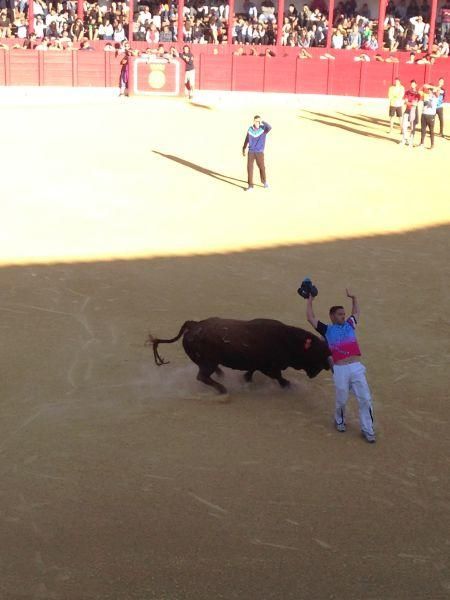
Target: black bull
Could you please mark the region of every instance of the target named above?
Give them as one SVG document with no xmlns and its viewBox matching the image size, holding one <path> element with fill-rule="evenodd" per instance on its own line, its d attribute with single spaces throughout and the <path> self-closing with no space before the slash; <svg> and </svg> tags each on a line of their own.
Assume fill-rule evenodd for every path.
<svg viewBox="0 0 450 600">
<path fill-rule="evenodd" d="M 259 371 L 269 377 L 277 380 L 282 387 L 289 386 L 289 381 L 282 377 L 282 371 L 289 367 L 299 370 L 304 369 L 310 378 L 317 376 L 323 369 L 329 370 L 332 366 L 329 348 L 326 343 L 315 335 L 300 328 L 286 325 L 276 320 L 260 319 L 245 321 L 217 318 L 210 318 L 199 322 L 185 321 L 177 336 L 171 339 L 157 339 L 150 336 L 145 344 L 153 346 L 154 358 L 157 365 L 167 364 L 158 353 L 158 345 L 162 343 L 174 343 L 183 336 L 182 342 L 185 351 L 192 361 L 199 366 L 198 380 L 217 389 L 221 393 L 226 393 L 226 387 L 210 378 L 213 373 L 222 375 L 219 365 L 246 372 L 244 376 L 246 381 L 251 381 L 254 372 Z"/>
</svg>

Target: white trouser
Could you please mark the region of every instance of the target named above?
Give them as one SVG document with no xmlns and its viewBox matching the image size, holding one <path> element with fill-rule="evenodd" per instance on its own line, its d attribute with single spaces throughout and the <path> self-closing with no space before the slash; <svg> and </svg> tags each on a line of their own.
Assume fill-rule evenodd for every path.
<svg viewBox="0 0 450 600">
<path fill-rule="evenodd" d="M 334 366 L 334 374 L 333 376 L 336 393 L 335 420 L 337 424 L 345 423 L 345 410 L 350 391 L 356 396 L 359 406 L 359 417 L 361 430 L 366 433 L 374 434 L 372 403 L 370 391 L 365 375 L 366 370 L 363 364 L 358 362 L 347 364 Z"/>
</svg>

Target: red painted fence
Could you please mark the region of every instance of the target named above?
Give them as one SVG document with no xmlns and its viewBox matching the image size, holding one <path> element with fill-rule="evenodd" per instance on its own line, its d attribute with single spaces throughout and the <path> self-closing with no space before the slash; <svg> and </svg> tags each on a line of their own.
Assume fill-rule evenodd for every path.
<svg viewBox="0 0 450 600">
<path fill-rule="evenodd" d="M 334 52 L 337 60 L 323 60 L 318 57 L 325 52 L 320 49 L 314 50 L 312 59 L 297 59 L 295 53 L 282 50 L 284 56 L 269 57 L 255 56 L 236 56 L 220 48 L 220 54 L 212 54 L 210 50 L 193 47 L 196 57 L 197 88 L 207 90 L 268 92 L 323 94 L 372 97 L 384 97 L 394 77 L 399 76 L 406 86 L 412 78 L 416 79 L 419 85 L 425 82 L 436 82 L 440 76 L 450 81 L 450 60 L 440 59 L 433 65 L 412 65 L 404 63 L 368 62 L 354 62 L 354 52 L 344 51 Z M 0 50 L 0 86 L 65 86 L 118 87 L 121 54 L 117 56 L 112 52 L 104 52 L 100 46 L 94 51 L 67 51 L 63 52 L 19 50 Z"/>
</svg>

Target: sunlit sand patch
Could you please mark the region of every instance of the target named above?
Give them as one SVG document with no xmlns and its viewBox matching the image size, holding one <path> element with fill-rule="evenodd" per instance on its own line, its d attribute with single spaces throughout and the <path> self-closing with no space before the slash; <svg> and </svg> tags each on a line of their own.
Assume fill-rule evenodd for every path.
<svg viewBox="0 0 450 600">
<path fill-rule="evenodd" d="M 102 104 L 85 97 L 76 105 L 51 102 L 28 92 L 27 103 L 11 108 L 11 117 L 5 124 L 5 136 L 12 141 L 3 166 L 8 175 L 3 192 L 3 222 L 0 240 L 0 264 L 48 263 L 217 253 L 407 231 L 450 222 L 450 213 L 445 180 L 442 176 L 450 158 L 450 142 L 438 138 L 434 152 L 398 147 L 398 131 L 391 138 L 386 132 L 386 108 L 385 103 L 338 98 L 285 97 L 250 95 L 236 97 L 228 94 L 198 96 L 194 105 L 182 99 L 141 99 L 115 103 L 110 97 Z M 256 188 L 252 194 L 246 193 L 246 161 L 241 152 L 245 132 L 256 110 L 274 127 L 267 140 L 266 162 L 270 189 Z M 22 163 L 17 158 L 27 126 L 24 111 L 32 108 L 40 143 L 24 176 Z M 62 151 L 45 132 L 49 117 L 65 124 L 68 143 Z M 96 120 L 95 135 L 88 145 L 79 133 L 78 123 Z M 116 122 L 121 132 L 127 130 L 127 136 L 117 135 Z"/>
</svg>

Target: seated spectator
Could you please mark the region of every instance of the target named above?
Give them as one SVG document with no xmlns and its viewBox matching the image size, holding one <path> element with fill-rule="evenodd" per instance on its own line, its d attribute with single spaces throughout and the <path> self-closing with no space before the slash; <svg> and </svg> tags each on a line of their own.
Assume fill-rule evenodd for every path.
<svg viewBox="0 0 450 600">
<path fill-rule="evenodd" d="M 310 43 L 310 47 L 316 47 L 323 46 L 325 41 L 325 37 L 322 28 L 320 28 L 314 23 L 311 28 L 311 30 L 307 33 L 309 33 Z"/>
<path fill-rule="evenodd" d="M 362 7 L 359 12 L 361 16 L 365 18 L 370 20 L 371 18 L 370 11 L 367 3 L 363 3 Z"/>
<path fill-rule="evenodd" d="M 46 37 L 58 39 L 60 35 L 58 28 L 58 24 L 54 21 L 53 20 L 47 28 L 46 33 Z"/>
<path fill-rule="evenodd" d="M 258 18 L 258 14 L 257 9 L 255 3 L 251 0 L 244 0 L 243 7 L 243 11 L 246 16 L 250 19 L 252 20 Z"/>
<path fill-rule="evenodd" d="M 68 23 L 64 23 L 62 27 L 62 29 L 60 37 L 60 42 L 62 43 L 66 43 L 70 41 L 71 41 L 70 31 L 70 27 Z"/>
<path fill-rule="evenodd" d="M 99 39 L 99 31 L 98 24 L 96 18 L 92 16 L 89 19 L 87 27 L 87 36 L 90 41 Z"/>
<path fill-rule="evenodd" d="M 359 49 L 361 46 L 362 38 L 357 24 L 355 24 L 352 28 L 352 29 L 348 36 L 346 49 Z"/>
<path fill-rule="evenodd" d="M 407 9 L 406 0 L 400 0 L 400 2 L 397 6 L 395 12 L 395 16 L 399 18 L 401 21 L 405 21 L 407 18 Z"/>
<path fill-rule="evenodd" d="M 12 49 L 22 50 L 35 49 L 36 49 L 36 46 L 35 46 L 30 38 L 25 38 L 22 44 L 13 44 Z"/>
<path fill-rule="evenodd" d="M 344 46 L 344 36 L 342 31 L 340 27 L 338 27 L 335 31 L 332 37 L 332 48 L 337 49 L 342 49 Z"/>
<path fill-rule="evenodd" d="M 48 38 L 43 38 L 35 47 L 34 49 L 38 51 L 48 51 L 48 47 L 49 43 L 47 39 Z"/>
<path fill-rule="evenodd" d="M 73 22 L 73 23 L 70 29 L 70 34 L 73 40 L 75 41 L 79 41 L 84 37 L 85 31 L 82 20 L 78 18 Z"/>
<path fill-rule="evenodd" d="M 285 16 L 284 21 L 282 28 L 281 44 L 285 46 L 288 45 L 288 41 L 290 36 L 291 35 L 293 30 L 292 28 L 292 24 L 287 16 L 286 18 Z"/>
<path fill-rule="evenodd" d="M 118 22 L 115 28 L 114 29 L 113 40 L 120 43 L 125 41 L 127 39 L 125 33 L 123 26 L 121 22 Z"/>
<path fill-rule="evenodd" d="M 37 15 L 35 18 L 34 23 L 34 29 L 36 36 L 38 39 L 42 39 L 45 35 L 46 26 L 41 15 Z"/>
<path fill-rule="evenodd" d="M 276 21 L 274 3 L 270 0 L 262 0 L 261 5 L 261 13 L 258 20 L 265 22 L 272 21 Z"/>
<path fill-rule="evenodd" d="M 7 38 L 11 37 L 11 21 L 9 17 L 8 16 L 6 8 L 0 10 L 0 38 Z"/>
<path fill-rule="evenodd" d="M 85 39 L 80 42 L 80 46 L 79 50 L 82 51 L 92 51 L 96 50 L 92 47 L 87 39 Z"/>
<path fill-rule="evenodd" d="M 151 23 L 147 28 L 145 36 L 145 40 L 147 44 L 154 44 L 159 43 L 160 39 L 160 35 L 154 23 Z"/>
<path fill-rule="evenodd" d="M 435 62 L 435 58 L 433 58 L 431 54 L 427 54 L 422 57 L 417 59 L 416 59 L 415 63 L 418 64 L 432 64 Z"/>
<path fill-rule="evenodd" d="M 114 29 L 109 19 L 108 18 L 104 18 L 103 23 L 100 24 L 98 32 L 99 36 L 99 39 L 104 40 L 113 40 L 114 38 Z"/>
<path fill-rule="evenodd" d="M 295 4 L 290 4 L 288 8 L 288 10 L 285 16 L 290 24 L 291 24 L 291 26 L 297 21 L 298 13 L 297 8 L 296 10 Z"/>
<path fill-rule="evenodd" d="M 378 42 L 376 36 L 372 33 L 369 38 L 364 44 L 364 48 L 368 50 L 377 50 L 378 48 Z"/>
<path fill-rule="evenodd" d="M 186 19 L 183 30 L 183 41 L 189 43 L 193 42 L 193 21 L 189 19 Z"/>
<path fill-rule="evenodd" d="M 410 53 L 414 52 L 413 53 L 417 52 L 421 50 L 421 46 L 418 42 L 416 34 L 415 34 L 411 31 L 407 32 L 405 47 L 405 50 L 409 51 Z"/>
<path fill-rule="evenodd" d="M 302 48 L 299 53 L 297 57 L 297 58 L 302 59 L 311 59 L 313 58 L 311 54 L 307 52 L 304 48 Z"/>
<path fill-rule="evenodd" d="M 62 51 L 63 49 L 58 39 L 54 37 L 50 37 L 48 44 L 48 50 L 51 51 Z"/>
<path fill-rule="evenodd" d="M 15 33 L 15 37 L 19 38 L 20 39 L 25 39 L 27 36 L 28 25 L 25 17 L 23 13 L 19 13 L 17 17 L 14 22 Z"/>
</svg>

